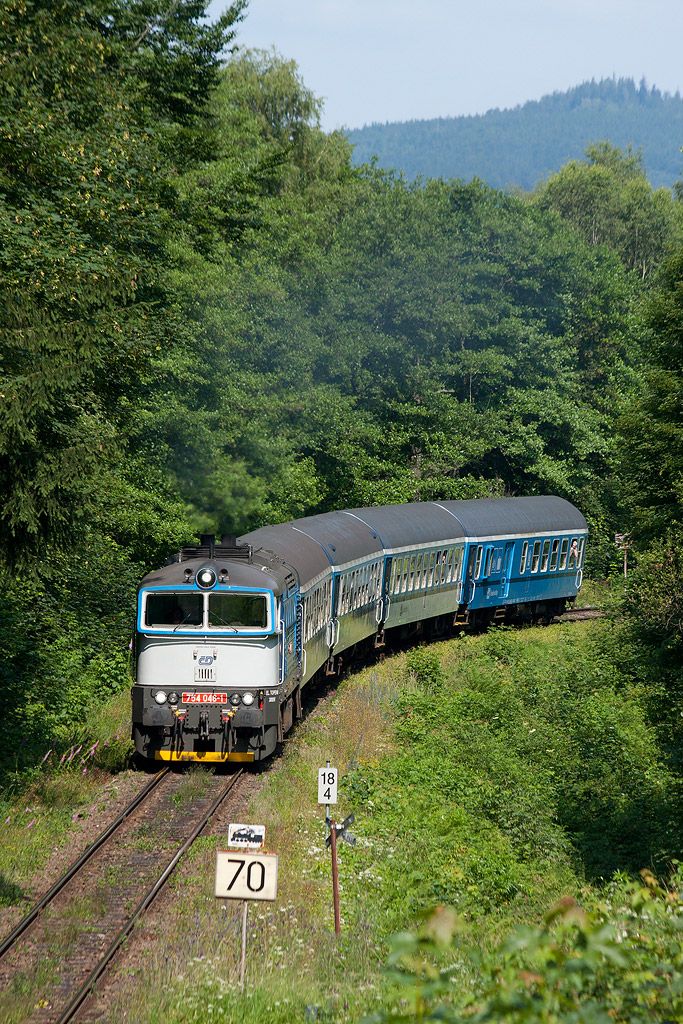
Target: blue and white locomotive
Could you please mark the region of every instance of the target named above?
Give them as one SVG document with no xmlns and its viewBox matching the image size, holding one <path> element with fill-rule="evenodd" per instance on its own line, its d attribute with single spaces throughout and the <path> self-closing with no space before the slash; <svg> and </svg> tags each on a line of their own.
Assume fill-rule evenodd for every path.
<svg viewBox="0 0 683 1024">
<path fill-rule="evenodd" d="M 548 619 L 574 600 L 581 586 L 587 525 L 581 513 L 564 498 L 538 497 L 416 503 L 333 512 L 256 530 L 238 539 L 203 537 L 198 547 L 183 549 L 169 565 L 144 577 L 138 595 L 135 651 L 137 672 L 132 692 L 134 744 L 139 755 L 152 760 L 213 762 L 260 761 L 270 756 L 302 711 L 301 690 L 319 675 L 338 673 L 341 661 L 367 646 L 381 647 L 393 637 L 406 638 L 413 634 L 447 635 L 452 629 L 495 622 Z"/>
</svg>

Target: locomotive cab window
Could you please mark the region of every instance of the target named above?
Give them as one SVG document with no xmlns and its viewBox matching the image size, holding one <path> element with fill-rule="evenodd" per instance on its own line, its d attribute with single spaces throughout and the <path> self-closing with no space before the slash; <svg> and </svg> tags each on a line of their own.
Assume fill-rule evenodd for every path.
<svg viewBox="0 0 683 1024">
<path fill-rule="evenodd" d="M 174 629 L 178 627 L 201 627 L 203 623 L 203 594 L 182 593 L 148 593 L 146 599 L 144 623 L 147 627 Z"/>
<path fill-rule="evenodd" d="M 265 595 L 238 593 L 215 592 L 209 595 L 209 627 L 216 628 L 246 628 L 265 629 L 267 625 L 267 604 Z"/>
</svg>

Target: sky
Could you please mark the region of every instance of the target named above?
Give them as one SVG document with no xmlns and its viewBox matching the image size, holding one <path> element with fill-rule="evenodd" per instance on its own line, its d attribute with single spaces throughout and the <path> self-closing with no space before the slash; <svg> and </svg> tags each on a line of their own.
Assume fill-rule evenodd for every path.
<svg viewBox="0 0 683 1024">
<path fill-rule="evenodd" d="M 237 43 L 244 48 L 276 49 L 285 57 L 296 60 L 307 87 L 324 100 L 323 127 L 328 130 L 371 123 L 481 113 L 494 107 L 510 107 L 593 78 L 628 76 L 670 92 L 683 91 L 683 62 L 680 55 L 683 36 L 683 0 L 402 0 L 250 0 L 246 16 L 238 29 Z M 225 0 L 211 0 L 209 14 L 218 15 L 226 6 Z"/>
</svg>

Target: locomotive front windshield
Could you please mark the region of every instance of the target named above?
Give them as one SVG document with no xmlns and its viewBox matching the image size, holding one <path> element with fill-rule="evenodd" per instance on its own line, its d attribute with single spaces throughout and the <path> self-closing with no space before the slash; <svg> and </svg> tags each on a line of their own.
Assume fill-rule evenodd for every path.
<svg viewBox="0 0 683 1024">
<path fill-rule="evenodd" d="M 145 624 L 150 627 L 163 628 L 174 628 L 178 626 L 201 626 L 203 622 L 203 594 L 175 593 L 150 593 L 147 597 L 146 605 Z"/>
<path fill-rule="evenodd" d="M 240 593 L 217 593 L 209 594 L 209 627 L 243 627 L 264 629 L 267 625 L 267 606 L 265 596 Z"/>
<path fill-rule="evenodd" d="M 143 596 L 144 612 L 142 618 L 142 629 L 148 628 L 172 632 L 194 629 L 205 631 L 227 631 L 234 632 L 256 630 L 267 630 L 269 625 L 268 598 L 262 593 L 216 591 L 208 594 L 185 590 L 176 592 L 168 591 L 148 592 Z"/>
</svg>

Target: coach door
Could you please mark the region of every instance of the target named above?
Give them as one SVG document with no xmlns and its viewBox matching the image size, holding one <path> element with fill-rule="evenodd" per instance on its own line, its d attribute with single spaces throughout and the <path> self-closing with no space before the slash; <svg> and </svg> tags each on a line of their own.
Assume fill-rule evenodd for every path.
<svg viewBox="0 0 683 1024">
<path fill-rule="evenodd" d="M 507 598 L 509 594 L 512 571 L 514 550 L 514 542 L 510 541 L 506 542 L 503 557 L 502 597 Z"/>
</svg>

